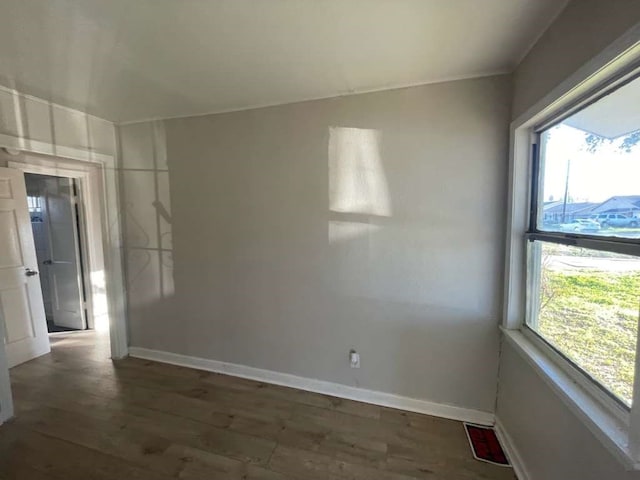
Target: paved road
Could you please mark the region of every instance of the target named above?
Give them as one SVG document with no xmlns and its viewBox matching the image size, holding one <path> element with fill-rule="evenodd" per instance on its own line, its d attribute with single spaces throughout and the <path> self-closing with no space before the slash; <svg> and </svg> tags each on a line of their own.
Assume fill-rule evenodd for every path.
<svg viewBox="0 0 640 480">
<path fill-rule="evenodd" d="M 622 236 L 626 238 L 640 238 L 640 229 L 631 229 L 619 230 L 615 230 L 601 229 L 598 234 L 603 235 L 607 235 Z"/>
<path fill-rule="evenodd" d="M 635 271 L 640 272 L 640 259 L 621 259 L 602 257 L 582 257 L 558 255 L 550 255 L 545 261 L 549 269 L 559 271 L 565 271 L 570 270 L 577 271 L 587 269 L 592 269 L 611 272 L 631 272 Z"/>
</svg>

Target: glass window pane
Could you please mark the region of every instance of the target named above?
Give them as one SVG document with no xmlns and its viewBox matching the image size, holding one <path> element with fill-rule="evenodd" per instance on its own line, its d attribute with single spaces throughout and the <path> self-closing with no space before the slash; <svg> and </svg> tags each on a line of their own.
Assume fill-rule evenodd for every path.
<svg viewBox="0 0 640 480">
<path fill-rule="evenodd" d="M 640 107 L 640 79 L 636 79 L 566 119 L 561 123 L 542 132 L 540 150 L 540 191 L 538 195 L 538 226 L 539 230 L 631 238 L 640 238 Z"/>
<path fill-rule="evenodd" d="M 542 242 L 533 242 L 534 263 L 532 286 L 535 293 L 533 314 L 527 323 L 530 327 L 595 380 L 627 405 L 631 406 L 634 375 L 640 303 L 640 258 L 631 256 Z"/>
</svg>

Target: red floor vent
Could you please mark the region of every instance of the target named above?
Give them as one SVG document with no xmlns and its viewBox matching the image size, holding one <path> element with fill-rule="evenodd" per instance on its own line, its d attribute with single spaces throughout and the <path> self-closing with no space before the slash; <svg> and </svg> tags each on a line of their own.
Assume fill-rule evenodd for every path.
<svg viewBox="0 0 640 480">
<path fill-rule="evenodd" d="M 494 428 L 490 427 L 464 423 L 465 430 L 474 456 L 477 460 L 484 461 L 495 465 L 506 466 L 510 466 L 509 461 L 497 438 Z"/>
</svg>

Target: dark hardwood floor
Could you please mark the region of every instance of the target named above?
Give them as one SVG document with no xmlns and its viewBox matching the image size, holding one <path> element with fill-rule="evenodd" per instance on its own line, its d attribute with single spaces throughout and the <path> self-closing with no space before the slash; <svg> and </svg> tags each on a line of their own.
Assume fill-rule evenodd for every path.
<svg viewBox="0 0 640 480">
<path fill-rule="evenodd" d="M 52 353 L 11 369 L 16 417 L 0 427 L 0 479 L 129 480 L 213 480 L 217 479 L 244 480 L 428 480 L 515 479 L 512 469 L 495 466 L 473 460 L 461 423 L 227 376 L 130 358 L 113 362 L 109 358 L 108 343 L 92 331 L 52 335 Z"/>
</svg>

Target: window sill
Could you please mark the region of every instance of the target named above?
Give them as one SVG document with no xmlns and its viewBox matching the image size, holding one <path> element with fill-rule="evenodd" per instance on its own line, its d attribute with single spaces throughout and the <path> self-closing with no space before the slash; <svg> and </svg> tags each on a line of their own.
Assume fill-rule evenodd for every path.
<svg viewBox="0 0 640 480">
<path fill-rule="evenodd" d="M 505 338 L 516 350 L 536 371 L 567 406 L 585 425 L 607 449 L 624 465 L 627 470 L 640 470 L 640 463 L 633 455 L 629 446 L 629 435 L 628 426 L 621 421 L 581 387 L 561 368 L 520 331 L 501 328 Z"/>
</svg>

